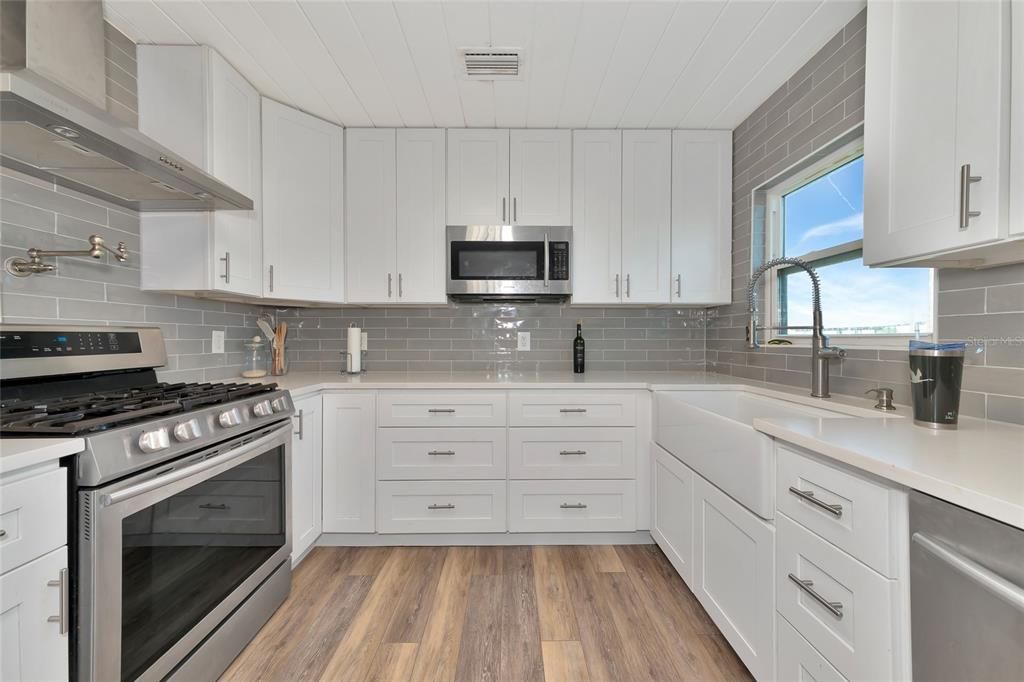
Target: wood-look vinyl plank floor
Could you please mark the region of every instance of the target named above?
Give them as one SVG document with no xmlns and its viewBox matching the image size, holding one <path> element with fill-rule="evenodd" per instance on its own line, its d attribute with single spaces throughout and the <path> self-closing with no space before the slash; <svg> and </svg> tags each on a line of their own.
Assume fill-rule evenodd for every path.
<svg viewBox="0 0 1024 682">
<path fill-rule="evenodd" d="M 291 595 L 223 675 L 224 682 L 290 682 L 294 680 L 409 682 L 491 681 L 512 682 L 751 680 L 749 673 L 656 545 L 607 546 L 315 548 L 295 571 Z"/>
</svg>

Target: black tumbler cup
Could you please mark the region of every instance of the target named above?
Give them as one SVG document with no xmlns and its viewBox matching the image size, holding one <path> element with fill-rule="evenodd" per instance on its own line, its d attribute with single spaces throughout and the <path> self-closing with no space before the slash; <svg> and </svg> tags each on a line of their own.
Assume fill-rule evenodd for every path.
<svg viewBox="0 0 1024 682">
<path fill-rule="evenodd" d="M 932 348 L 911 348 L 909 357 L 914 421 L 918 425 L 938 429 L 957 429 L 961 387 L 965 352 L 963 348 L 949 348 L 947 343 L 946 347 Z"/>
</svg>

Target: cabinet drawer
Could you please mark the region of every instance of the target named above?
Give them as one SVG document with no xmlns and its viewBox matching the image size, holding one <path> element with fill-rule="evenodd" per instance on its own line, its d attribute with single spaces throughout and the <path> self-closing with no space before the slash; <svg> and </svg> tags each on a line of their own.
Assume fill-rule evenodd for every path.
<svg viewBox="0 0 1024 682">
<path fill-rule="evenodd" d="M 67 502 L 66 469 L 58 468 L 47 472 L 0 485 L 0 574 L 35 559 L 66 544 L 67 526 Z"/>
<path fill-rule="evenodd" d="M 512 391 L 510 395 L 510 425 L 515 426 L 636 426 L 636 398 L 632 393 L 611 391 L 602 393 L 581 391 L 563 392 L 554 391 L 538 392 L 522 392 Z"/>
<path fill-rule="evenodd" d="M 377 430 L 377 479 L 383 480 L 493 479 L 504 479 L 506 475 L 506 430 L 502 428 L 382 428 Z"/>
<path fill-rule="evenodd" d="M 823 682 L 847 682 L 847 679 L 795 630 L 792 625 L 781 616 L 777 616 L 777 680 L 813 680 Z"/>
<path fill-rule="evenodd" d="M 378 425 L 384 427 L 489 426 L 504 426 L 506 422 L 506 398 L 504 392 L 490 391 L 405 391 L 398 392 L 381 391 L 378 395 Z"/>
<path fill-rule="evenodd" d="M 534 480 L 532 481 L 509 481 L 510 508 L 509 530 L 515 532 L 631 531 L 636 529 L 635 481 L 625 480 L 596 481 L 592 480 L 565 481 Z"/>
<path fill-rule="evenodd" d="M 887 576 L 897 577 L 897 563 L 890 534 L 893 525 L 890 519 L 899 498 L 905 494 L 806 456 L 780 445 L 777 449 L 776 508 L 791 518 Z"/>
<path fill-rule="evenodd" d="M 620 479 L 633 478 L 635 474 L 635 431 L 632 427 L 581 429 L 568 428 L 512 428 L 509 435 L 510 460 L 509 469 L 511 478 L 528 479 Z"/>
<path fill-rule="evenodd" d="M 377 484 L 377 527 L 379 533 L 505 532 L 506 528 L 506 481 L 384 481 Z"/>
<path fill-rule="evenodd" d="M 781 513 L 777 518 L 776 590 L 778 611 L 830 662 L 845 676 L 852 679 L 895 679 L 893 639 L 893 621 L 897 602 L 896 583 L 882 576 Z M 832 604 L 839 614 L 833 613 L 829 605 L 818 600 L 815 595 Z M 796 580 L 805 581 L 803 588 Z"/>
</svg>

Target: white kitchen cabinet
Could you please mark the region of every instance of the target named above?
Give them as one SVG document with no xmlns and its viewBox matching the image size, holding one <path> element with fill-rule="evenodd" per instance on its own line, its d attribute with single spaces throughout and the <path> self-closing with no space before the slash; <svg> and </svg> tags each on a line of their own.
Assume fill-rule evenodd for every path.
<svg viewBox="0 0 1024 682">
<path fill-rule="evenodd" d="M 66 598 L 68 558 L 66 547 L 60 547 L 31 562 L 0 576 L 0 678 L 5 682 L 14 682 L 44 680 L 49 682 L 69 679 L 69 644 L 68 631 L 70 614 L 66 610 L 67 604 L 62 605 L 62 598 Z"/>
<path fill-rule="evenodd" d="M 572 258 L 573 302 L 585 304 L 621 303 L 622 297 L 622 132 L 617 130 L 573 130 L 573 253 Z"/>
<path fill-rule="evenodd" d="M 701 305 L 728 304 L 732 299 L 731 272 L 732 235 L 732 131 L 704 130 L 678 130 L 672 132 L 671 279 L 671 303 Z"/>
<path fill-rule="evenodd" d="M 495 225 L 508 223 L 509 207 L 508 189 L 509 185 L 509 131 L 505 129 L 448 129 L 447 134 L 447 225 Z"/>
<path fill-rule="evenodd" d="M 864 262 L 870 265 L 931 265 L 961 261 L 970 265 L 1011 261 L 1024 256 L 1024 242 L 995 244 L 1008 238 L 1010 89 L 1010 2 L 977 2 L 964 0 L 944 2 L 870 2 L 867 18 L 867 36 L 864 144 Z"/>
<path fill-rule="evenodd" d="M 671 132 L 666 130 L 627 130 L 622 132 L 622 268 L 623 274 L 622 291 L 624 303 L 668 303 L 670 299 L 671 221 Z"/>
<path fill-rule="evenodd" d="M 734 650 L 757 680 L 771 679 L 774 672 L 774 527 L 756 516 L 699 476 L 694 476 L 694 545 L 692 590 Z"/>
<path fill-rule="evenodd" d="M 509 505 L 508 525 L 511 532 L 611 532 L 636 530 L 636 489 L 634 480 L 513 480 L 508 483 Z"/>
<path fill-rule="evenodd" d="M 452 481 L 382 481 L 378 483 L 378 532 L 383 533 L 453 533 L 488 532 L 501 533 L 507 530 L 507 491 L 505 481 L 491 481 L 456 480 Z"/>
<path fill-rule="evenodd" d="M 514 129 L 510 131 L 510 160 L 509 195 L 512 224 L 545 226 L 572 225 L 572 132 L 568 130 Z"/>
<path fill-rule="evenodd" d="M 340 303 L 344 301 L 343 166 L 343 130 L 339 127 L 264 97 L 262 103 L 264 208 L 263 212 L 264 280 L 264 296 L 269 299 Z"/>
<path fill-rule="evenodd" d="M 694 479 L 694 472 L 657 445 L 652 445 L 651 535 L 687 585 L 693 586 Z"/>
<path fill-rule="evenodd" d="M 1024 3 L 1017 0 L 1011 4 L 1012 67 L 1010 133 L 1011 137 L 1010 156 L 1010 216 L 1009 231 L 1011 235 L 1024 236 Z"/>
<path fill-rule="evenodd" d="M 346 292 L 348 303 L 387 303 L 397 299 L 395 264 L 397 245 L 396 216 L 396 131 L 392 129 L 346 129 L 345 162 L 345 233 L 346 237 L 345 262 Z"/>
<path fill-rule="evenodd" d="M 262 199 L 260 101 L 258 92 L 216 52 L 205 46 L 138 46 L 139 131 L 254 200 L 254 211 L 142 213 L 140 226 L 142 259 L 141 285 L 143 289 L 189 292 L 218 292 L 257 297 L 262 294 L 262 242 L 261 209 Z"/>
<path fill-rule="evenodd" d="M 296 400 L 293 421 L 295 428 L 292 443 L 291 489 L 292 527 L 292 561 L 295 566 L 313 545 L 322 531 L 322 497 L 323 493 L 322 476 L 322 398 L 319 394 Z"/>
<path fill-rule="evenodd" d="M 444 202 L 444 129 L 347 129 L 346 134 L 346 290 L 348 303 L 445 303 Z"/>
<path fill-rule="evenodd" d="M 398 274 L 397 294 L 401 303 L 446 303 L 445 203 L 445 131 L 441 129 L 399 129 L 397 133 L 397 245 L 396 270 Z"/>
<path fill-rule="evenodd" d="M 375 419 L 375 394 L 369 391 L 346 393 L 326 393 L 323 398 L 323 532 L 373 533 L 375 529 L 374 511 L 375 469 L 374 465 Z"/>
</svg>

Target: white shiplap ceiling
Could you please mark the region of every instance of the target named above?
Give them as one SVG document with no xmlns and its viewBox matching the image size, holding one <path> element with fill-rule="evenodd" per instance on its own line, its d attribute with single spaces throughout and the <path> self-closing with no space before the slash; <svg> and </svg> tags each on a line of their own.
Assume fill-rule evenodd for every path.
<svg viewBox="0 0 1024 682">
<path fill-rule="evenodd" d="M 342 125 L 388 127 L 734 128 L 864 7 L 864 0 L 741 0 L 535 2 L 278 0 L 103 0 L 107 19 L 137 43 L 211 45 L 267 96 Z M 463 79 L 459 48 L 482 46 L 522 48 L 522 80 L 485 83 Z"/>
</svg>

